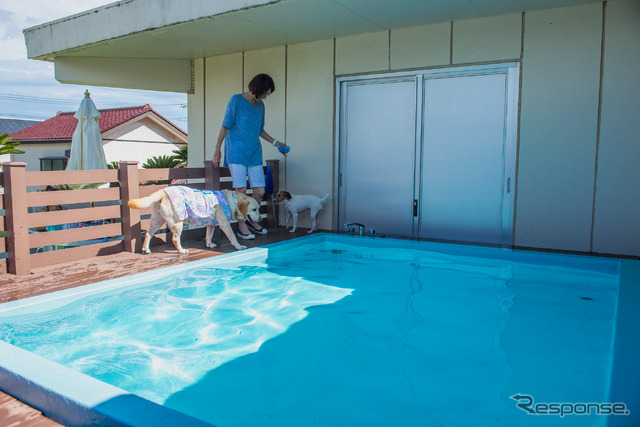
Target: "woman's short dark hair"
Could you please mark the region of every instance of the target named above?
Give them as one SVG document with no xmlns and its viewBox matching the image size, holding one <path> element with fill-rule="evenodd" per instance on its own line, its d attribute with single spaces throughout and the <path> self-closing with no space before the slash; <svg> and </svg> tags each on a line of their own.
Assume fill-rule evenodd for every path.
<svg viewBox="0 0 640 427">
<path fill-rule="evenodd" d="M 251 80 L 248 86 L 250 92 L 252 92 L 254 96 L 259 97 L 263 95 L 269 91 L 274 92 L 275 90 L 275 85 L 273 79 L 269 75 L 265 74 L 258 74 Z"/>
</svg>

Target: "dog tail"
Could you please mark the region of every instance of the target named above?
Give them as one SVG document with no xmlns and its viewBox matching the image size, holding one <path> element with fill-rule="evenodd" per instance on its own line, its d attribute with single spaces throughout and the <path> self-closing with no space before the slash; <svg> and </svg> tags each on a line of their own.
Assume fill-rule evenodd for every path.
<svg viewBox="0 0 640 427">
<path fill-rule="evenodd" d="M 331 195 L 331 193 L 327 193 L 321 200 L 321 202 L 323 205 L 330 199 Z"/>
<path fill-rule="evenodd" d="M 154 203 L 160 201 L 162 197 L 163 190 L 159 190 L 146 197 L 142 198 L 134 199 L 130 200 L 127 204 L 130 208 L 137 209 L 142 209 L 150 207 Z"/>
</svg>

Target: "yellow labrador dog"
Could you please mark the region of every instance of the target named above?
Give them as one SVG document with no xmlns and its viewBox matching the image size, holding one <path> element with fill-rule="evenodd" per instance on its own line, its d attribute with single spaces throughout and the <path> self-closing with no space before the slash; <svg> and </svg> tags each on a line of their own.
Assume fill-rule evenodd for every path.
<svg viewBox="0 0 640 427">
<path fill-rule="evenodd" d="M 184 223 L 188 223 L 195 226 L 207 225 L 205 243 L 209 249 L 217 246 L 211 242 L 216 223 L 220 227 L 231 243 L 237 250 L 246 249 L 246 246 L 239 244 L 237 239 L 231 228 L 230 220 L 237 220 L 241 221 L 248 219 L 256 222 L 260 222 L 259 203 L 251 197 L 244 194 L 238 194 L 234 191 L 225 190 L 221 191 L 204 191 L 182 186 L 169 186 L 143 198 L 130 200 L 127 205 L 134 209 L 142 209 L 153 206 L 151 217 L 151 225 L 145 236 L 142 249 L 142 253 L 151 253 L 149 246 L 151 238 L 165 222 L 171 232 L 174 245 L 180 254 L 186 254 L 189 250 L 182 248 L 180 239 Z"/>
</svg>

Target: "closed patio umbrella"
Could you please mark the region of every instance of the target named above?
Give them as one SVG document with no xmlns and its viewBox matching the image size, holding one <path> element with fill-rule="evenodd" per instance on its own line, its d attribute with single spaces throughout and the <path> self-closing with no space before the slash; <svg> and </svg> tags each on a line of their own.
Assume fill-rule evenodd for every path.
<svg viewBox="0 0 640 427">
<path fill-rule="evenodd" d="M 108 169 L 107 163 L 105 157 L 99 125 L 98 121 L 101 116 L 90 97 L 90 93 L 86 91 L 85 96 L 74 116 L 79 121 L 72 137 L 70 155 L 66 170 L 85 170 Z"/>
</svg>

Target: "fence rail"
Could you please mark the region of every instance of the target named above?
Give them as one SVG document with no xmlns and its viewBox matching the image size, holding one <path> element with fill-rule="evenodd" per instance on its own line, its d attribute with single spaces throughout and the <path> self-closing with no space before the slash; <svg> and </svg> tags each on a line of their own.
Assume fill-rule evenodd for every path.
<svg viewBox="0 0 640 427">
<path fill-rule="evenodd" d="M 148 229 L 150 221 L 144 217 L 151 213 L 151 209 L 135 210 L 129 208 L 126 203 L 132 199 L 146 196 L 168 185 L 181 184 L 200 189 L 213 190 L 231 189 L 231 181 L 228 170 L 217 168 L 209 161 L 201 168 L 138 169 L 138 162 L 123 161 L 119 170 L 66 171 L 26 172 L 26 163 L 18 162 L 4 163 L 0 178 L 4 191 L 0 201 L 0 210 L 4 209 L 4 221 L 0 221 L 0 251 L 5 257 L 0 260 L 0 272 L 26 276 L 34 268 L 121 252 L 140 252 L 142 243 L 142 232 Z M 266 198 L 261 210 L 269 223 L 275 224 L 271 198 Z M 274 192 L 278 190 L 279 160 L 268 160 L 274 183 Z M 69 186 L 71 190 L 59 191 L 41 191 L 43 186 Z M 167 241 L 167 236 L 159 233 L 152 243 Z M 86 188 L 90 184 L 100 188 Z M 62 210 L 48 208 L 62 206 Z"/>
</svg>

